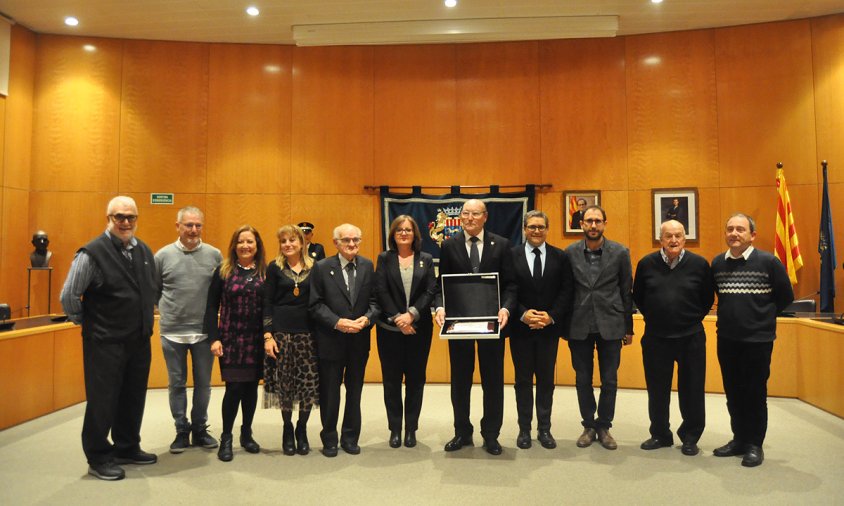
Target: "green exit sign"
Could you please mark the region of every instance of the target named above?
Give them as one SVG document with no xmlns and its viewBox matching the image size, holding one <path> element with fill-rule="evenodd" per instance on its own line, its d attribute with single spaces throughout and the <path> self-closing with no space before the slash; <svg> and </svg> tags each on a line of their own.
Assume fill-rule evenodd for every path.
<svg viewBox="0 0 844 506">
<path fill-rule="evenodd" d="M 153 205 L 174 205 L 174 193 L 151 193 L 150 198 L 150 203 Z"/>
</svg>

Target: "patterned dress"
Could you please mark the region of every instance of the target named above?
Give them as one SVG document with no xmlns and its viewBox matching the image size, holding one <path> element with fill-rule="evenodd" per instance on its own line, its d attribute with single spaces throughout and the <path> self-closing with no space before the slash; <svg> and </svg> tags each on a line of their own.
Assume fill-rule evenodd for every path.
<svg viewBox="0 0 844 506">
<path fill-rule="evenodd" d="M 206 327 L 211 341 L 220 340 L 223 347 L 223 354 L 219 359 L 222 379 L 226 382 L 249 382 L 261 379 L 264 352 L 262 334 L 262 302 L 264 286 L 264 280 L 259 277 L 255 269 L 245 269 L 238 265 L 226 280 L 221 279 L 218 267 L 209 286 L 208 306 L 206 313 Z M 219 320 L 215 317 L 219 307 Z"/>
<path fill-rule="evenodd" d="M 318 364 L 316 342 L 312 334 L 312 326 L 308 311 L 310 270 L 302 270 L 298 275 L 288 268 L 281 269 L 273 260 L 268 267 L 264 299 L 264 332 L 272 333 L 279 349 L 276 359 L 265 357 L 263 408 L 280 408 L 285 411 L 291 411 L 295 409 L 310 409 L 319 405 Z"/>
</svg>

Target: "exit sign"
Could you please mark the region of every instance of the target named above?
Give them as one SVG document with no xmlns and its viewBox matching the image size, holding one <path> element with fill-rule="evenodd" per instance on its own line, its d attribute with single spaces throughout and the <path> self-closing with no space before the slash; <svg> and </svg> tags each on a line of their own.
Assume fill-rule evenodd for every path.
<svg viewBox="0 0 844 506">
<path fill-rule="evenodd" d="M 174 205 L 174 193 L 151 193 L 150 198 L 150 203 L 153 205 Z"/>
</svg>

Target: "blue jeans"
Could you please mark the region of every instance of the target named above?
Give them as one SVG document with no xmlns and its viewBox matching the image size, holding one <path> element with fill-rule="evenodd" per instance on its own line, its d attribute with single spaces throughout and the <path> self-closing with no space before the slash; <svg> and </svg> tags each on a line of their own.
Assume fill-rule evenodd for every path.
<svg viewBox="0 0 844 506">
<path fill-rule="evenodd" d="M 177 432 L 187 432 L 191 430 L 191 423 L 187 417 L 187 398 L 186 391 L 187 369 L 187 355 L 190 350 L 192 364 L 194 386 L 193 390 L 193 406 L 191 412 L 191 417 L 194 428 L 201 429 L 206 425 L 208 417 L 207 413 L 211 392 L 211 375 L 213 364 L 213 356 L 210 349 L 210 338 L 193 344 L 184 344 L 171 341 L 162 336 L 161 340 L 163 353 L 168 372 L 168 388 L 170 409 L 175 422 Z"/>
</svg>

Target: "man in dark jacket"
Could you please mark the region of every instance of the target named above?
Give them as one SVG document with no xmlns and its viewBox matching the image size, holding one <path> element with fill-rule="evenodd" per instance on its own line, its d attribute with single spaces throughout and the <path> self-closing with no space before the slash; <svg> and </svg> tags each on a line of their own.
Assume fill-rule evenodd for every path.
<svg viewBox="0 0 844 506">
<path fill-rule="evenodd" d="M 82 326 L 84 371 L 87 403 L 82 432 L 82 443 L 89 465 L 89 474 L 104 480 L 120 480 L 126 474 L 119 464 L 153 464 L 158 461 L 156 455 L 144 452 L 140 447 L 140 434 L 151 359 L 150 339 L 153 329 L 153 312 L 157 290 L 154 257 L 148 246 L 135 237 L 139 210 L 131 197 L 119 196 L 112 199 L 107 206 L 107 230 L 77 251 L 61 294 L 61 302 L 69 320 Z"/>
</svg>

